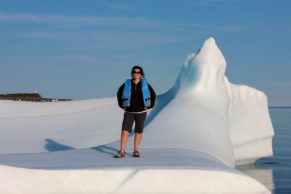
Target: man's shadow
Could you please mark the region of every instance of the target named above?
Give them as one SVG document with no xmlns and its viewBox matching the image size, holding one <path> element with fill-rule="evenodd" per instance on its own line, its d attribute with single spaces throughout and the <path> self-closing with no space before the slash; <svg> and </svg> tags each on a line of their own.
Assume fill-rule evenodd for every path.
<svg viewBox="0 0 291 194">
<path fill-rule="evenodd" d="M 50 152 L 59 151 L 74 150 L 75 148 L 70 146 L 59 143 L 52 139 L 47 139 L 49 138 L 45 139 L 46 143 L 44 147 L 46 147 L 44 148 Z M 92 149 L 101 153 L 108 154 L 114 157 L 118 149 L 111 147 L 107 145 L 101 145 L 93 147 L 89 148 Z"/>
<path fill-rule="evenodd" d="M 44 147 L 46 147 L 44 148 L 50 152 L 59 151 L 61 151 L 72 150 L 76 148 L 67 145 L 61 144 L 52 139 L 47 139 L 49 138 L 45 139 L 46 143 Z"/>
</svg>

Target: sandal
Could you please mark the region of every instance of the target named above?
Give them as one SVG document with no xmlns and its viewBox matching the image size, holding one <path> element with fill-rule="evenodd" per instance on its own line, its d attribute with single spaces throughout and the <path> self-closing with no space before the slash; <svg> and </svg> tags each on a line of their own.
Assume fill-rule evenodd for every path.
<svg viewBox="0 0 291 194">
<path fill-rule="evenodd" d="M 115 154 L 115 158 L 121 158 L 125 156 L 125 152 L 118 151 L 116 155 Z"/>
<path fill-rule="evenodd" d="M 133 157 L 140 157 L 140 155 L 139 151 L 134 151 L 133 153 Z"/>
</svg>

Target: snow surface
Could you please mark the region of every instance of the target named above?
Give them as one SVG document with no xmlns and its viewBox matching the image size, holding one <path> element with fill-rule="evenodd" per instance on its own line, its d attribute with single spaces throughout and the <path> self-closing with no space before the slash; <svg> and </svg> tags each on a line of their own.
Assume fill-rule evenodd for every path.
<svg viewBox="0 0 291 194">
<path fill-rule="evenodd" d="M 46 103 L 39 103 L 0 101 L 0 193 L 113 193 L 270 193 L 268 189 L 254 179 L 236 170 L 235 165 L 251 163 L 261 157 L 272 155 L 272 138 L 274 133 L 268 110 L 266 94 L 250 87 L 230 83 L 225 75 L 226 62 L 214 39 L 209 37 L 198 52 L 187 57 L 174 85 L 167 93 L 158 96 L 155 108 L 149 112 L 146 122 L 141 148 L 142 157 L 137 159 L 131 156 L 133 136 L 129 137 L 126 157 L 118 160 L 113 157 L 119 147 L 120 130 L 123 112 L 118 108 L 116 98 L 109 98 L 68 102 Z"/>
</svg>

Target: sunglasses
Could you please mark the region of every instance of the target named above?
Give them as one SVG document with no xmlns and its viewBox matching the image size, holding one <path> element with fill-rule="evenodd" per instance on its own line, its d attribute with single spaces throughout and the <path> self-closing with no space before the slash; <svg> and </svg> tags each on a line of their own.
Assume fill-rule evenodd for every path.
<svg viewBox="0 0 291 194">
<path fill-rule="evenodd" d="M 141 74 L 141 72 L 139 71 L 133 71 L 133 73 Z"/>
</svg>

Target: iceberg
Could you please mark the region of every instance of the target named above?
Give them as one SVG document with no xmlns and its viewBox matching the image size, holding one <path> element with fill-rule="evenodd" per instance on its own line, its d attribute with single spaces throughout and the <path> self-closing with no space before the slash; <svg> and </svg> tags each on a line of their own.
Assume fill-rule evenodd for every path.
<svg viewBox="0 0 291 194">
<path fill-rule="evenodd" d="M 168 93 L 164 94 L 163 99 L 171 99 L 171 105 L 165 108 L 164 113 L 160 114 L 157 120 L 147 127 L 147 130 L 160 131 L 164 134 L 146 133 L 149 137 L 144 137 L 145 141 L 150 140 L 152 145 L 154 139 L 157 139 L 158 145 L 170 146 L 173 142 L 163 142 L 159 141 L 159 137 L 164 137 L 168 140 L 175 141 L 174 145 L 184 147 L 199 146 L 198 150 L 205 149 L 205 152 L 210 153 L 231 166 L 245 164 L 253 163 L 259 158 L 272 155 L 272 140 L 274 132 L 269 114 L 266 94 L 248 86 L 231 84 L 225 75 L 226 62 L 221 52 L 217 46 L 213 38 L 209 38 L 204 44 L 197 54 L 191 54 L 187 57 L 178 77 L 175 85 Z M 173 133 L 175 137 L 169 135 Z M 211 146 L 208 142 L 212 142 Z"/>
<path fill-rule="evenodd" d="M 123 112 L 119 109 L 115 98 L 108 98 L 78 101 L 54 103 L 39 103 L 0 101 L 0 173 L 1 193 L 128 193 L 270 193 L 268 189 L 256 180 L 235 169 L 237 165 L 253 163 L 259 158 L 272 155 L 272 140 L 274 133 L 268 110 L 267 98 L 264 93 L 253 88 L 243 85 L 237 85 L 230 83 L 225 75 L 226 63 L 225 59 L 213 38 L 208 38 L 197 53 L 188 55 L 173 87 L 167 92 L 158 96 L 155 108 L 149 112 L 146 122 L 141 148 L 142 157 L 138 159 L 131 157 L 128 151 L 133 149 L 133 136 L 129 137 L 126 157 L 120 160 L 114 159 L 113 156 L 119 147 L 120 130 Z M 151 185 L 146 187 L 145 182 Z"/>
</svg>

